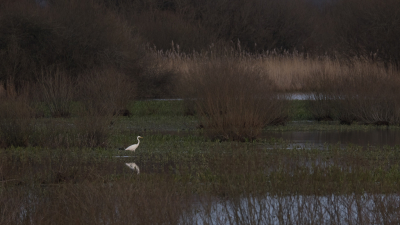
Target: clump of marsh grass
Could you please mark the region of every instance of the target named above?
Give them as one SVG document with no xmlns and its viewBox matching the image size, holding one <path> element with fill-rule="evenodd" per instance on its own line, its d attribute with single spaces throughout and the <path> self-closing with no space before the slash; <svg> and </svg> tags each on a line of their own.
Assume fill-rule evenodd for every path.
<svg viewBox="0 0 400 225">
<path fill-rule="evenodd" d="M 31 109 L 28 103 L 22 100 L 9 100 L 3 100 L 0 104 L 0 137 L 1 135 L 0 143 L 3 147 L 14 146 L 29 146 L 29 137 L 32 132 L 32 128 Z"/>
<path fill-rule="evenodd" d="M 352 76 L 347 74 L 347 79 L 343 79 L 348 85 L 342 84 L 346 87 L 347 95 L 344 100 L 344 106 L 356 120 L 360 121 L 367 124 L 383 124 L 400 125 L 400 94 L 397 90 L 400 84 L 399 73 L 395 71 L 388 70 L 383 68 L 356 68 Z"/>
<path fill-rule="evenodd" d="M 256 138 L 260 135 L 262 128 L 271 123 L 276 123 L 276 121 L 285 121 L 287 116 L 286 107 L 286 101 L 280 98 L 274 91 L 274 85 L 267 75 L 254 67 L 250 67 L 238 60 L 223 58 L 222 59 L 206 60 L 198 64 L 192 69 L 191 76 L 183 81 L 187 89 L 193 90 L 187 92 L 187 100 L 195 100 L 196 111 L 200 117 L 202 127 L 204 127 L 206 135 L 212 138 L 224 140 L 252 140 Z"/>
<path fill-rule="evenodd" d="M 308 107 L 310 111 L 317 120 L 335 119 L 340 121 L 345 124 L 350 124 L 355 121 L 367 124 L 400 124 L 400 96 L 396 90 L 400 82 L 397 70 L 388 69 L 378 65 L 369 64 L 359 61 L 355 61 L 353 65 L 339 67 L 340 70 L 326 70 L 314 73 L 307 82 L 311 95 L 308 103 Z"/>
<path fill-rule="evenodd" d="M 29 104 L 27 93 L 18 93 L 15 89 L 14 83 L 10 80 L 5 83 L 5 94 L 0 100 L 0 145 L 4 147 L 15 146 L 29 146 L 29 138 L 33 131 L 32 114 L 33 111 Z"/>
<path fill-rule="evenodd" d="M 105 147 L 108 145 L 108 141 L 111 134 L 110 125 L 111 127 L 112 117 L 110 116 L 106 116 L 87 114 L 83 114 L 75 119 L 75 131 L 74 138 L 75 136 L 74 144 L 75 146 L 86 147 Z"/>
</svg>

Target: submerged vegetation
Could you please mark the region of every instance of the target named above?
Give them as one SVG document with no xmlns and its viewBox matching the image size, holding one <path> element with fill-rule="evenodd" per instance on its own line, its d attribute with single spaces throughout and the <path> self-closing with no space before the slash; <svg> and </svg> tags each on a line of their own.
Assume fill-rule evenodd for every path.
<svg viewBox="0 0 400 225">
<path fill-rule="evenodd" d="M 55 1 L 7 0 L 0 3 L 0 152 L 0 224 L 398 224 L 400 220 L 400 151 L 399 146 L 372 146 L 367 143 L 361 146 L 345 143 L 303 146 L 273 137 L 274 132 L 299 131 L 398 130 L 400 123 L 399 20 L 396 20 L 400 2 L 396 0 L 340 0 L 317 4 L 312 1 L 270 0 L 206 0 L 201 2 L 187 0 L 115 1 L 102 0 L 88 1 L 67 0 Z M 134 143 L 138 134 L 144 137 L 136 152 L 117 151 Z M 302 93 L 309 97 L 305 100 L 288 100 L 291 93 Z M 138 167 L 136 172 L 127 167 L 127 162 Z"/>
</svg>

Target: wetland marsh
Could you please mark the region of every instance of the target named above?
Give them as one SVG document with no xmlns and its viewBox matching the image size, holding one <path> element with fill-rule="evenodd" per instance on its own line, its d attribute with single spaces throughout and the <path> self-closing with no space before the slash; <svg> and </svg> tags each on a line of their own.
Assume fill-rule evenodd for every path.
<svg viewBox="0 0 400 225">
<path fill-rule="evenodd" d="M 108 146 L 92 148 L 67 146 L 51 147 L 30 146 L 26 147 L 8 147 L 0 150 L 0 204 L 2 224 L 165 224 L 294 224 L 314 223 L 333 224 L 395 224 L 399 222 L 400 146 L 395 142 L 384 142 L 398 135 L 399 128 L 394 126 L 388 128 L 369 125 L 341 125 L 337 122 L 290 122 L 285 126 L 274 126 L 265 128 L 262 138 L 249 142 L 211 141 L 197 128 L 198 122 L 195 116 L 183 116 L 181 101 L 142 101 L 133 105 L 131 117 L 115 117 L 108 127 L 110 133 Z M 118 151 L 118 148 L 134 143 L 138 134 L 144 137 L 136 152 Z M 55 119 L 51 122 L 63 127 L 67 124 L 74 128 L 73 119 Z M 320 141 L 321 132 L 327 136 L 343 134 L 346 138 Z M 389 137 L 374 145 L 376 132 L 385 133 Z M 140 174 L 127 167 L 125 163 L 135 163 L 140 169 Z M 362 133 L 364 138 L 361 142 L 358 138 L 352 139 L 350 133 Z M 316 142 L 309 138 L 317 133 Z M 37 123 L 50 122 L 38 118 Z"/>
<path fill-rule="evenodd" d="M 7 0 L 0 3 L 0 224 L 20 225 L 73 224 L 172 224 L 396 224 L 400 224 L 400 142 L 400 44 L 399 0 L 347 0 L 316 4 L 312 1 L 250 0 L 207 0 L 203 1 L 179 0 L 95 0 L 91 1 L 65 0 L 49 1 Z M 144 137 L 135 152 L 118 150 L 135 144 L 139 135 Z M 151 99 L 183 99 L 179 101 L 155 101 Z"/>
</svg>

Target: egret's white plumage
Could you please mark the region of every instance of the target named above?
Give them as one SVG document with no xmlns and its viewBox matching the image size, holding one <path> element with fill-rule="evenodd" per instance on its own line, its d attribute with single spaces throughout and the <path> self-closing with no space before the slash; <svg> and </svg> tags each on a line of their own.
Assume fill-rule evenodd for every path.
<svg viewBox="0 0 400 225">
<path fill-rule="evenodd" d="M 126 150 L 131 151 L 135 151 L 138 147 L 140 143 L 140 142 L 139 138 L 143 138 L 140 136 L 137 137 L 138 143 L 130 146 L 125 149 Z"/>
<path fill-rule="evenodd" d="M 138 175 L 140 171 L 138 166 L 134 163 L 125 163 L 130 169 L 138 171 L 137 172 Z"/>
</svg>

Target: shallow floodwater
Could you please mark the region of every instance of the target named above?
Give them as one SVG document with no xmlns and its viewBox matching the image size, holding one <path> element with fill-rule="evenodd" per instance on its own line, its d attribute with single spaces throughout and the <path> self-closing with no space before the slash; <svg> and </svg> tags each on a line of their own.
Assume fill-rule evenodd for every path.
<svg viewBox="0 0 400 225">
<path fill-rule="evenodd" d="M 400 199 L 399 195 L 366 194 L 358 195 L 353 194 L 347 195 L 333 195 L 318 196 L 312 195 L 308 196 L 300 195 L 279 196 L 273 195 L 272 196 L 256 197 L 249 196 L 231 200 L 216 200 L 201 201 L 182 217 L 182 224 L 196 224 L 200 225 L 207 224 L 398 224 L 400 221 L 397 210 L 400 206 Z"/>
<path fill-rule="evenodd" d="M 285 93 L 284 95 L 280 95 L 283 97 L 289 100 L 312 100 L 312 93 Z M 152 100 L 159 101 L 182 101 L 183 99 L 178 98 L 176 99 L 154 99 Z"/>
<path fill-rule="evenodd" d="M 378 129 L 363 131 L 356 130 L 344 131 L 299 131 L 269 132 L 265 133 L 265 138 L 271 138 L 282 139 L 291 142 L 293 146 L 305 147 L 309 146 L 313 146 L 322 147 L 326 145 L 330 145 L 337 144 L 344 146 L 351 144 L 357 145 L 365 147 L 370 146 L 393 146 L 400 145 L 400 130 L 390 129 Z"/>
</svg>

